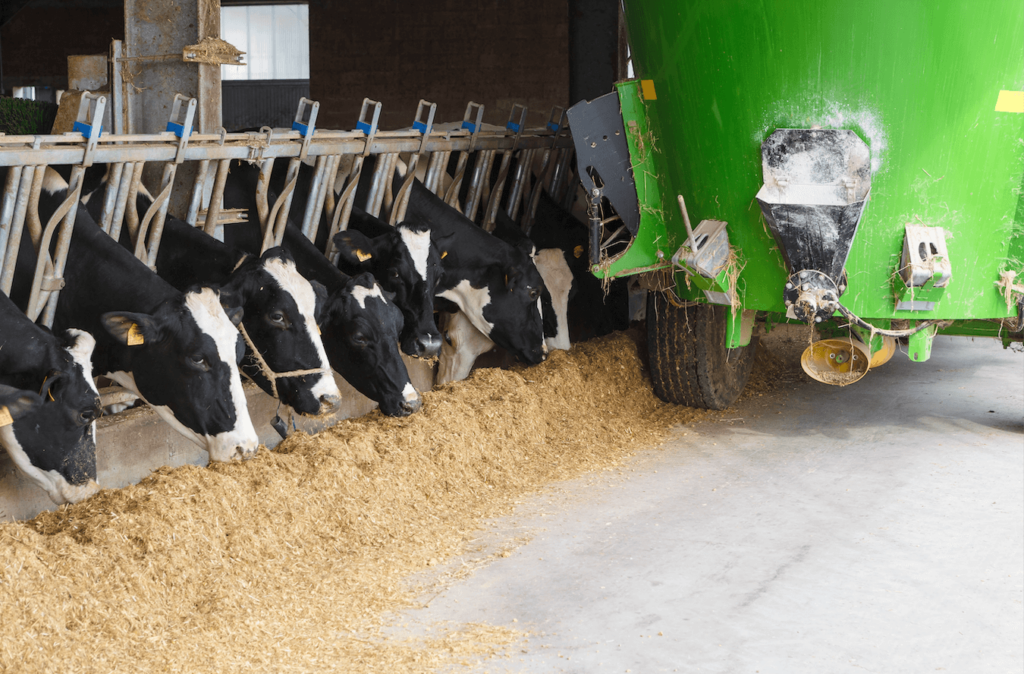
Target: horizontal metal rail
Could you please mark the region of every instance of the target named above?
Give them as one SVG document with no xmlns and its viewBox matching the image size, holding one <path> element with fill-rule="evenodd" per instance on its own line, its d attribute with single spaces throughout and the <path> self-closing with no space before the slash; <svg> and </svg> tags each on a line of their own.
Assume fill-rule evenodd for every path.
<svg viewBox="0 0 1024 674">
<path fill-rule="evenodd" d="M 0 136 L 0 167 L 10 167 L 0 203 L 0 289 L 9 295 L 23 230 L 27 227 L 37 256 L 28 315 L 52 326 L 85 168 L 97 163 L 109 166 L 99 225 L 116 240 L 124 228 L 136 257 L 154 269 L 177 169 L 188 162 L 188 207 L 183 219 L 216 237 L 222 224 L 246 221 L 246 214 L 223 208 L 223 194 L 230 161 L 239 160 L 260 164 L 261 172 L 255 191 L 264 250 L 281 243 L 298 182 L 301 161 L 314 166 L 299 225 L 304 235 L 315 242 L 322 218 L 329 230 L 326 254 L 334 261 L 333 235 L 346 228 L 354 205 L 394 222 L 403 220 L 412 181 L 418 174 L 428 189 L 475 220 L 490 229 L 503 194 L 508 196 L 504 211 L 519 222 L 524 229 L 530 226 L 541 184 L 559 200 L 570 187 L 564 183 L 573 147 L 560 107 L 545 127 L 526 129 L 526 107 L 515 105 L 505 127 L 482 125 L 483 105 L 470 103 L 461 124 L 434 125 L 435 104 L 421 100 L 411 129 L 383 132 L 376 127 L 382 104 L 366 99 L 355 131 L 334 131 L 315 128 L 319 103 L 302 98 L 291 130 L 263 128 L 258 132 L 204 134 L 192 133 L 196 100 L 177 95 L 166 133 L 102 135 L 91 120 L 103 118 L 104 97 L 84 94 L 74 132 L 61 135 Z M 47 166 L 73 166 L 69 197 L 43 228 L 38 212 L 39 192 Z M 146 162 L 163 162 L 163 176 L 147 213 L 138 213 L 137 199 Z M 355 204 L 356 190 L 368 156 L 373 179 L 367 203 Z M 276 159 L 287 159 L 285 182 L 271 203 L 270 175 Z M 400 186 L 393 187 L 392 177 L 400 160 L 407 170 Z M 529 181 L 534 157 L 541 159 L 535 185 Z M 496 180 L 491 179 L 497 156 L 502 167 Z M 448 173 L 453 153 L 455 158 L 454 176 Z M 56 236 L 53 260 L 48 245 Z M 469 158 L 475 157 L 473 171 L 467 172 Z M 459 190 L 466 184 L 465 205 Z M 508 171 L 514 158 L 516 171 Z"/>
</svg>

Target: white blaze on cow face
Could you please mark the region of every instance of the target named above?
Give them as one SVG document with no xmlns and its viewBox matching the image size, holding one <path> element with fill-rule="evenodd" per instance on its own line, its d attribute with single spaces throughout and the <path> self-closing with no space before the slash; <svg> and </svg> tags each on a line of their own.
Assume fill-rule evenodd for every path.
<svg viewBox="0 0 1024 674">
<path fill-rule="evenodd" d="M 555 337 L 546 339 L 545 343 L 549 351 L 558 349 L 567 350 L 571 347 L 568 332 L 567 311 L 569 296 L 572 284 L 572 273 L 567 264 L 562 250 L 556 248 L 540 250 L 536 257 L 535 264 L 543 279 L 552 301 L 552 305 L 557 317 L 557 333 Z"/>
<path fill-rule="evenodd" d="M 494 324 L 486 320 L 483 315 L 484 308 L 490 304 L 490 293 L 488 288 L 474 288 L 468 279 L 463 279 L 455 286 L 438 294 L 438 296 L 450 300 L 458 306 L 475 328 L 488 337 L 493 329 Z"/>
<path fill-rule="evenodd" d="M 426 280 L 427 276 L 427 265 L 430 248 L 430 231 L 417 232 L 413 231 L 406 227 L 399 227 L 399 231 L 402 239 L 409 251 L 415 268 L 421 279 Z"/>
<path fill-rule="evenodd" d="M 216 292 L 208 287 L 198 292 L 190 292 L 185 294 L 185 306 L 200 329 L 214 340 L 220 358 L 230 370 L 230 390 L 236 418 L 234 429 L 206 437 L 203 442 L 213 461 L 229 461 L 235 458 L 248 458 L 256 452 L 258 445 L 258 438 L 250 418 L 236 362 L 236 349 L 240 334 L 224 312 Z"/>
<path fill-rule="evenodd" d="M 378 284 L 374 283 L 372 289 L 358 284 L 353 286 L 350 292 L 353 297 L 359 305 L 361 309 L 366 309 L 365 302 L 368 297 L 376 297 L 386 304 L 388 304 Z"/>
<path fill-rule="evenodd" d="M 341 395 L 331 370 L 329 363 L 315 319 L 316 296 L 310 283 L 297 272 L 293 261 L 285 261 L 278 258 L 267 259 L 263 266 L 283 290 L 292 296 L 302 316 L 308 336 L 315 348 L 323 373 L 310 391 L 317 401 L 325 398 L 340 399 Z"/>
<path fill-rule="evenodd" d="M 493 348 L 494 344 L 490 339 L 477 330 L 462 311 L 447 315 L 447 322 L 442 329 L 444 338 L 440 349 L 438 371 L 435 384 L 441 384 L 464 380 L 470 373 L 477 357 Z"/>
<path fill-rule="evenodd" d="M 419 399 L 419 394 L 411 383 L 407 383 L 403 390 L 403 397 L 406 402 L 410 402 Z"/>
<path fill-rule="evenodd" d="M 75 485 L 68 483 L 64 477 L 54 470 L 45 471 L 33 465 L 28 456 L 18 441 L 12 425 L 0 427 L 0 441 L 19 470 L 31 481 L 46 492 L 55 504 L 76 503 L 96 493 L 100 488 L 99 484 L 91 480 L 85 484 Z"/>
</svg>

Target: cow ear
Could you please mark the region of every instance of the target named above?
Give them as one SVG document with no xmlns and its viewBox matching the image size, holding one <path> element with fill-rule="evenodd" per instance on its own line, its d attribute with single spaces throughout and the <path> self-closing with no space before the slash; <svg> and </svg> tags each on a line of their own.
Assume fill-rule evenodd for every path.
<svg viewBox="0 0 1024 674">
<path fill-rule="evenodd" d="M 162 335 L 161 330 L 151 315 L 131 312 L 109 312 L 101 315 L 101 322 L 105 330 L 116 340 L 129 346 L 141 345 L 148 341 L 159 341 Z"/>
<path fill-rule="evenodd" d="M 346 230 L 335 235 L 333 239 L 335 245 L 339 252 L 339 262 L 343 262 L 347 268 L 357 268 L 361 270 L 368 270 L 372 264 L 376 251 L 375 241 L 361 232 L 354 230 Z"/>
<path fill-rule="evenodd" d="M 221 287 L 218 291 L 220 303 L 232 324 L 237 328 L 241 322 L 244 314 L 243 307 L 243 299 L 239 293 L 227 287 Z"/>
<path fill-rule="evenodd" d="M 313 290 L 315 297 L 314 319 L 318 324 L 321 322 L 321 318 L 328 296 L 327 288 L 321 283 L 315 280 L 310 280 L 309 282 Z"/>
<path fill-rule="evenodd" d="M 42 398 L 32 391 L 22 390 L 0 384 L 0 426 L 7 425 L 22 416 L 30 412 L 43 402 Z"/>
</svg>

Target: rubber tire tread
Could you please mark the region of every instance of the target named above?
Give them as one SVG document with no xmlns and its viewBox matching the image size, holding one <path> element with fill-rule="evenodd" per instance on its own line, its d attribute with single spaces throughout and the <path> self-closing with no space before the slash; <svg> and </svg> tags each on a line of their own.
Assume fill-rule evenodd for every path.
<svg viewBox="0 0 1024 674">
<path fill-rule="evenodd" d="M 674 306 L 659 292 L 649 292 L 647 300 L 647 344 L 652 382 L 656 396 L 665 401 L 701 409 L 722 410 L 733 404 L 747 383 L 755 358 L 758 337 L 752 337 L 749 346 L 731 350 L 725 349 L 725 333 L 728 307 L 702 304 L 680 307 Z"/>
</svg>

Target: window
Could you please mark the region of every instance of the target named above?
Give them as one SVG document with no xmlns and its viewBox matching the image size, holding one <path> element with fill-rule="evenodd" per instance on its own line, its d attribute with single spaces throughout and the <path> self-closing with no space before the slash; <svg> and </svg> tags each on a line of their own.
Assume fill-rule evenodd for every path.
<svg viewBox="0 0 1024 674">
<path fill-rule="evenodd" d="M 260 5 L 221 6 L 221 38 L 245 53 L 246 66 L 222 66 L 222 79 L 227 81 L 234 80 L 309 80 L 309 35 L 308 4 L 260 4 Z"/>
</svg>

